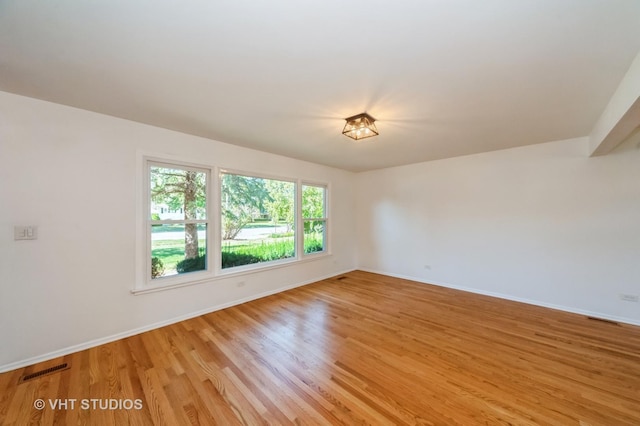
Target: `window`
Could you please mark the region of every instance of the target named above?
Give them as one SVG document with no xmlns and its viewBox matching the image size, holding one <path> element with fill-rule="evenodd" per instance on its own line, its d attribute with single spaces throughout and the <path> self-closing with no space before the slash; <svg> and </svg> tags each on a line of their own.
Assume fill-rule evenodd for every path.
<svg viewBox="0 0 640 426">
<path fill-rule="evenodd" d="M 295 196 L 296 186 L 295 182 L 256 177 L 230 173 L 221 173 L 221 268 L 224 269 L 246 265 L 296 258 L 295 207 Z"/>
<path fill-rule="evenodd" d="M 147 162 L 149 188 L 148 193 L 147 232 L 149 268 L 147 269 L 151 280 L 158 280 L 180 274 L 207 270 L 208 213 L 207 198 L 207 185 L 210 173 L 206 170 L 171 164 Z"/>
<path fill-rule="evenodd" d="M 269 177 L 245 172 L 221 170 L 210 166 L 141 155 L 138 186 L 143 195 L 139 198 L 136 243 L 140 257 L 137 261 L 135 288 L 131 291 L 136 294 L 206 282 L 235 274 L 282 266 L 328 253 L 327 212 L 328 189 L 326 185 L 294 179 Z"/>
<path fill-rule="evenodd" d="M 326 187 L 322 186 L 306 185 L 302 185 L 302 216 L 304 232 L 304 253 L 307 254 L 325 251 L 327 238 L 326 229 L 327 222 L 326 207 Z"/>
</svg>

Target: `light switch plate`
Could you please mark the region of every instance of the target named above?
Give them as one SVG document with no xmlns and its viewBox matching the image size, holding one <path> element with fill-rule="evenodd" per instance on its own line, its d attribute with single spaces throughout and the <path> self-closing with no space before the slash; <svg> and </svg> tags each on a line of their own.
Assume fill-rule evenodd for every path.
<svg viewBox="0 0 640 426">
<path fill-rule="evenodd" d="M 37 239 L 37 226 L 14 226 L 14 240 L 33 240 Z"/>
</svg>

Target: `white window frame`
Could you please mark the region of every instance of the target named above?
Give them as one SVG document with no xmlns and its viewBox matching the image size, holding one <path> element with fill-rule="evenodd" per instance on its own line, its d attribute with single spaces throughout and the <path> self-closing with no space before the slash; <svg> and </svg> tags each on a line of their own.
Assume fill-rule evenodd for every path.
<svg viewBox="0 0 640 426">
<path fill-rule="evenodd" d="M 212 168 L 209 166 L 171 159 L 144 156 L 143 160 L 144 164 L 143 186 L 144 190 L 143 198 L 144 246 L 144 269 L 142 280 L 142 285 L 138 284 L 133 292 L 143 292 L 147 290 L 155 290 L 193 284 L 209 280 L 214 277 L 214 272 L 211 267 L 212 249 L 211 242 L 214 231 L 212 216 Z M 206 219 L 180 220 L 167 219 L 163 220 L 151 220 L 151 188 L 150 175 L 152 167 L 159 167 L 193 171 L 206 174 Z M 184 224 L 191 223 L 206 224 L 206 246 L 207 260 L 206 269 L 202 271 L 197 271 L 152 279 L 151 275 L 152 259 L 152 237 L 151 226 L 158 224 L 176 224 L 174 223 Z"/>
<path fill-rule="evenodd" d="M 223 168 L 209 164 L 196 163 L 179 156 L 137 151 L 136 196 L 136 276 L 131 293 L 136 295 L 160 291 L 214 281 L 240 275 L 250 274 L 293 265 L 331 255 L 330 201 L 331 197 L 330 183 L 314 181 L 235 169 Z M 289 182 L 295 184 L 294 208 L 295 256 L 290 258 L 258 263 L 223 269 L 221 262 L 221 197 L 222 173 L 226 173 Z M 205 222 L 207 226 L 206 246 L 207 250 L 207 269 L 155 279 L 151 279 L 151 259 L 150 170 L 151 164 L 172 168 L 192 169 L 207 173 L 207 212 Z M 325 217 L 315 219 L 325 221 L 324 251 L 304 254 L 304 233 L 302 213 L 302 185 L 325 187 L 324 199 Z"/>
</svg>

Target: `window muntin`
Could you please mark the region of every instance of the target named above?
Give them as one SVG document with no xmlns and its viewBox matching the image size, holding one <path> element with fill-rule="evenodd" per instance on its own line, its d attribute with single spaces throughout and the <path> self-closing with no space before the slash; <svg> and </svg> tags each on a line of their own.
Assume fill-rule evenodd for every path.
<svg viewBox="0 0 640 426">
<path fill-rule="evenodd" d="M 208 193 L 209 170 L 171 164 L 148 162 L 148 176 L 149 180 L 147 226 L 149 254 L 148 278 L 153 281 L 185 273 L 207 270 L 208 208 L 207 201 Z"/>
<path fill-rule="evenodd" d="M 220 201 L 221 216 L 221 251 L 220 268 L 224 269 L 291 259 L 296 257 L 295 202 L 296 184 L 291 181 L 273 179 L 225 172 L 220 175 L 221 182 Z"/>
<path fill-rule="evenodd" d="M 327 189 L 325 186 L 304 184 L 302 187 L 302 206 L 303 238 L 304 254 L 308 254 L 321 252 L 325 252 L 327 248 L 327 224 L 326 203 Z"/>
</svg>

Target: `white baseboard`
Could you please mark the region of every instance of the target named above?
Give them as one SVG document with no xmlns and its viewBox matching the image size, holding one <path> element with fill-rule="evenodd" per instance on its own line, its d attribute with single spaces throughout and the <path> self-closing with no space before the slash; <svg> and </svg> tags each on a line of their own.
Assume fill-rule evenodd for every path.
<svg viewBox="0 0 640 426">
<path fill-rule="evenodd" d="M 159 322 L 126 331 L 64 348 L 41 355 L 18 361 L 2 365 L 0 365 L 0 373 L 2 373 L 57 358 L 104 344 L 176 323 L 247 302 L 265 297 L 298 287 L 310 284 L 350 272 L 355 269 L 349 269 L 343 271 L 315 278 L 246 297 L 222 304 L 200 310 Z"/>
<path fill-rule="evenodd" d="M 638 326 L 640 326 L 640 321 L 631 318 L 621 317 L 570 307 L 548 303 L 530 299 L 517 297 L 505 294 L 487 291 L 430 280 L 425 280 L 420 278 L 370 269 L 366 268 L 358 268 L 358 270 L 409 280 L 425 284 L 430 284 L 442 287 L 483 295 L 489 296 L 512 301 L 563 311 L 571 313 L 623 323 Z"/>
</svg>

